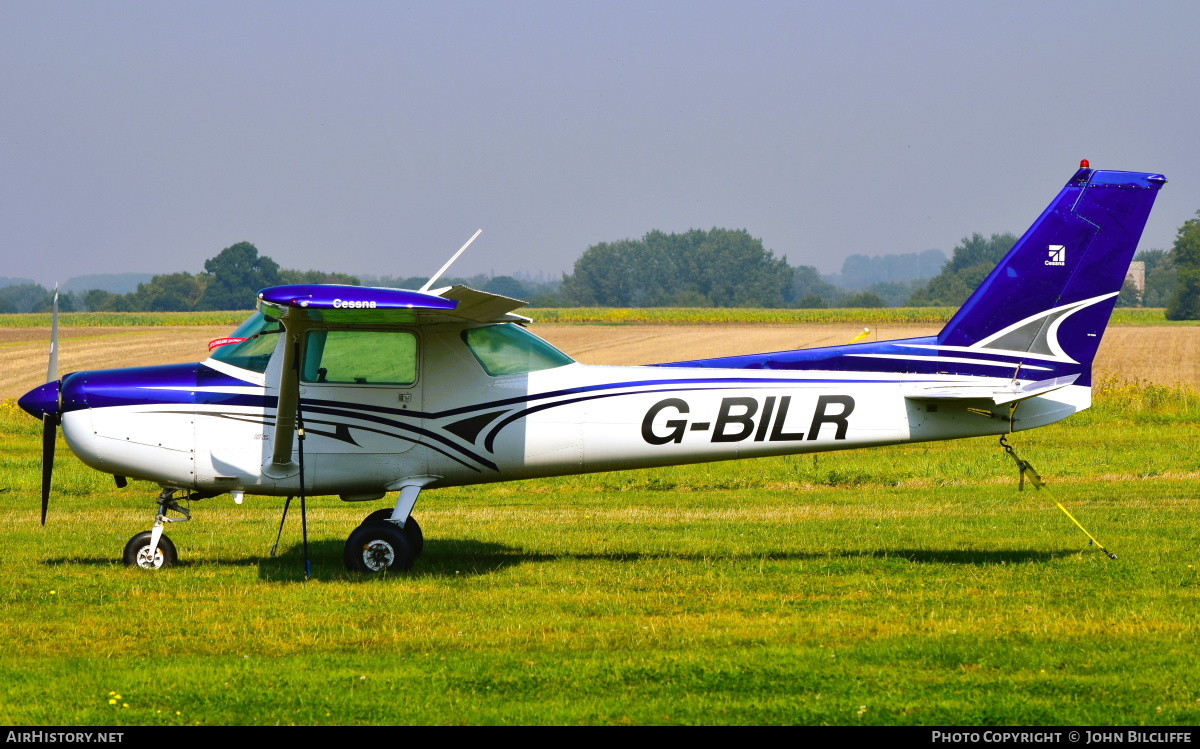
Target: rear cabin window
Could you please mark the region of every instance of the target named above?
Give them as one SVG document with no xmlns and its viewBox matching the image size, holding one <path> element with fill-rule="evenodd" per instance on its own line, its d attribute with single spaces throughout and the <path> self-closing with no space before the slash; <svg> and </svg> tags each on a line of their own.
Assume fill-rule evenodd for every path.
<svg viewBox="0 0 1200 749">
<path fill-rule="evenodd" d="M 411 385 L 417 381 L 417 337 L 411 332 L 399 331 L 329 330 L 308 332 L 307 336 L 301 380 L 308 383 L 352 384 L 364 385 Z"/>
<path fill-rule="evenodd" d="M 236 329 L 229 337 L 246 339 L 240 342 L 221 345 L 211 351 L 210 358 L 239 368 L 261 373 L 265 372 L 271 356 L 279 340 L 278 334 L 282 333 L 284 329 L 279 320 L 257 313 Z"/>
<path fill-rule="evenodd" d="M 570 357 L 517 325 L 507 323 L 465 330 L 462 335 L 467 346 L 488 374 L 494 376 L 520 374 L 563 366 L 575 362 Z"/>
</svg>

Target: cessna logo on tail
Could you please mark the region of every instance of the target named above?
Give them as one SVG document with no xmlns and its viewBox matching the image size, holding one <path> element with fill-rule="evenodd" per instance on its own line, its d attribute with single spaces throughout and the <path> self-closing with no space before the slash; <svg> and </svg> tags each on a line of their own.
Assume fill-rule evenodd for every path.
<svg viewBox="0 0 1200 749">
<path fill-rule="evenodd" d="M 671 398 L 658 402 L 648 410 L 642 422 L 641 435 L 647 443 L 657 445 L 682 442 L 685 431 L 711 431 L 711 442 L 740 442 L 753 436 L 753 441 L 793 441 L 805 439 L 805 432 L 785 432 L 784 427 L 793 396 L 769 396 L 760 404 L 758 397 L 723 397 L 715 422 L 680 419 L 668 419 L 659 433 L 654 430 L 654 420 L 662 412 L 670 408 L 681 415 L 690 413 L 690 405 L 680 398 Z M 848 418 L 855 408 L 854 398 L 847 395 L 823 395 L 818 397 L 816 408 L 807 433 L 807 440 L 817 440 L 823 423 L 835 426 L 834 440 L 845 440 L 848 427 Z"/>
<path fill-rule="evenodd" d="M 1065 246 L 1061 245 L 1048 245 L 1049 259 L 1045 261 L 1045 265 L 1050 266 L 1065 266 Z"/>
</svg>

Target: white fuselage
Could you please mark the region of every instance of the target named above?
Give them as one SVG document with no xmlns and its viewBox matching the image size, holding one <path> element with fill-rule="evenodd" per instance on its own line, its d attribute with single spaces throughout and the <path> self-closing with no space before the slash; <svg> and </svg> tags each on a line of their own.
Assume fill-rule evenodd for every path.
<svg viewBox="0 0 1200 749">
<path fill-rule="evenodd" d="M 299 391 L 306 436 L 303 446 L 306 490 L 310 494 L 339 494 L 349 499 L 374 498 L 411 477 L 431 477 L 431 486 L 449 486 L 545 476 L 833 450 L 1004 433 L 1049 424 L 1090 406 L 1090 388 L 1072 385 L 1021 402 L 1016 411 L 977 400 L 927 401 L 913 396 L 932 382 L 966 386 L 1009 385 L 1008 378 L 833 371 L 591 366 L 577 363 L 519 374 L 489 376 L 463 344 L 461 323 L 409 328 L 419 337 L 420 367 L 416 383 L 405 386 L 303 383 Z M 261 375 L 210 359 L 203 365 L 221 375 L 220 385 L 144 387 L 148 394 L 170 389 L 173 402 L 83 408 L 63 414 L 63 427 L 69 446 L 86 464 L 107 472 L 204 492 L 240 491 L 268 495 L 294 494 L 300 485 L 298 472 L 270 471 L 280 351 Z M 177 402 L 190 393 L 195 403 Z"/>
</svg>

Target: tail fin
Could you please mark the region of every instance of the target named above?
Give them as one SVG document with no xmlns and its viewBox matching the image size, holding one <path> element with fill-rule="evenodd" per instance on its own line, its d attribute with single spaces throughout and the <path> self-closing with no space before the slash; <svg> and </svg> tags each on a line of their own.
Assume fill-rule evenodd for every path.
<svg viewBox="0 0 1200 749">
<path fill-rule="evenodd" d="M 1090 368 L 1156 196 L 1167 178 L 1159 174 L 1094 170 L 1082 167 L 938 335 L 938 347 L 1023 355 L 1030 360 L 1082 365 L 1080 385 L 1090 381 Z"/>
</svg>

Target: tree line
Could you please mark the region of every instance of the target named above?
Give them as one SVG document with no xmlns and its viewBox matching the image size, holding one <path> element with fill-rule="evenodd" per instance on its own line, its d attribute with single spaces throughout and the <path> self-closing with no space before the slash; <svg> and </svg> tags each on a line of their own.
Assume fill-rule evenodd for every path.
<svg viewBox="0 0 1200 749">
<path fill-rule="evenodd" d="M 910 306 L 961 306 L 1019 239 L 1012 232 L 986 236 L 976 233 L 962 239 L 932 278 L 915 278 L 878 282 L 857 291 L 839 288 L 810 265 L 793 267 L 743 230 L 714 229 L 710 231 L 693 230 L 679 235 L 653 231 L 641 239 L 597 244 L 588 248 L 565 278 L 557 295 L 544 306 L 644 307 L 648 306 L 804 308 Z M 1185 222 L 1171 251 L 1152 249 L 1139 252 L 1134 259 L 1145 263 L 1146 275 L 1143 291 L 1127 281 L 1118 298 L 1118 305 L 1168 307 L 1168 319 L 1200 319 L 1200 218 Z M 900 264 L 929 268 L 940 251 L 878 257 L 852 256 L 845 261 L 840 279 L 867 279 L 870 265 Z"/>
<path fill-rule="evenodd" d="M 393 288 L 418 289 L 428 280 L 427 276 L 402 277 L 392 276 L 358 276 L 337 272 L 285 269 L 268 256 L 261 255 L 253 243 L 238 242 L 204 262 L 204 272 L 195 274 L 185 272 L 157 275 L 128 293 L 116 293 L 101 289 L 59 293 L 59 309 L 65 312 L 86 311 L 115 311 L 119 312 L 245 310 L 253 309 L 258 291 L 269 286 L 297 284 L 336 284 L 380 286 Z M 462 284 L 518 299 L 538 299 L 557 289 L 558 282 L 521 281 L 513 276 L 479 276 L 468 278 L 444 277 L 438 285 Z M 54 292 L 36 283 L 22 279 L 0 279 L 24 281 L 0 287 L 0 313 L 48 312 L 52 309 Z"/>
<path fill-rule="evenodd" d="M 960 306 L 1018 240 L 1012 233 L 965 236 L 931 279 L 909 278 L 877 282 L 864 289 L 846 290 L 823 277 L 813 266 L 789 266 L 786 256 L 778 257 L 745 230 L 712 229 L 672 233 L 653 230 L 639 240 L 628 239 L 589 246 L 559 283 L 535 283 L 508 276 L 444 279 L 443 284 L 461 282 L 491 292 L 522 299 L 540 307 L 598 306 L 611 307 L 800 307 Z M 97 289 L 60 295 L 60 309 L 67 311 L 193 311 L 253 309 L 258 289 L 280 284 L 331 283 L 417 289 L 427 277 L 358 277 L 342 273 L 283 269 L 249 242 L 238 242 L 205 261 L 203 273 L 160 274 L 125 295 Z M 1200 319 L 1200 211 L 1179 228 L 1172 250 L 1144 249 L 1134 258 L 1145 263 L 1145 288 L 1140 291 L 1127 282 L 1117 301 L 1120 306 L 1166 307 L 1168 319 Z M 844 263 L 841 279 L 869 280 L 872 268 L 889 267 L 893 276 L 931 268 L 940 251 L 878 257 L 852 256 Z M 54 294 L 37 284 L 26 283 L 0 288 L 0 313 L 48 311 Z"/>
<path fill-rule="evenodd" d="M 1130 307 L 1165 307 L 1167 320 L 1200 319 L 1200 210 L 1195 218 L 1189 219 L 1179 228 L 1172 250 L 1150 249 L 1138 251 L 1133 260 L 1144 262 L 1145 276 L 1144 288 L 1139 289 L 1127 279 L 1118 295 L 1117 306 Z M 960 306 L 1019 239 L 1011 233 L 994 234 L 987 238 L 977 233 L 962 240 L 940 273 L 915 292 L 907 302 L 907 306 Z"/>
<path fill-rule="evenodd" d="M 590 246 L 577 261 L 556 294 L 541 300 L 543 306 L 591 306 L 624 307 L 672 306 L 687 307 L 878 307 L 902 305 L 920 281 L 903 275 L 931 258 L 926 252 L 878 257 L 852 256 L 843 264 L 843 276 L 857 279 L 861 287 L 869 277 L 898 276 L 902 279 L 877 282 L 865 288 L 847 290 L 825 279 L 814 266 L 789 266 L 786 256 L 777 257 L 746 231 L 715 228 L 708 231 L 695 229 L 682 233 L 649 232 L 640 240 L 628 239 Z M 945 256 L 939 251 L 931 251 L 944 262 Z"/>
<path fill-rule="evenodd" d="M 149 282 L 138 284 L 136 291 L 124 295 L 94 288 L 81 293 L 66 292 L 59 295 L 59 308 L 63 311 L 111 311 L 130 312 L 153 311 L 196 311 L 253 309 L 258 291 L 264 287 L 286 284 L 321 283 L 360 284 L 359 278 L 344 273 L 283 269 L 271 258 L 259 255 L 257 248 L 249 242 L 240 242 L 222 250 L 218 255 L 205 261 L 203 273 L 194 274 L 182 272 L 154 276 Z M 53 292 L 37 284 L 19 284 L 0 288 L 0 313 L 50 311 L 53 303 Z"/>
</svg>

